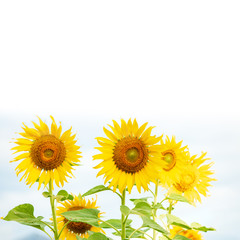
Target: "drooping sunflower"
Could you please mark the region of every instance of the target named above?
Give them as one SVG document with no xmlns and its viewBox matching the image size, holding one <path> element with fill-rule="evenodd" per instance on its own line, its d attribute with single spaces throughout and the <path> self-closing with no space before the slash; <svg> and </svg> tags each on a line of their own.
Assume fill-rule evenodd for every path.
<svg viewBox="0 0 240 240">
<path fill-rule="evenodd" d="M 78 210 L 89 208 L 93 208 L 97 209 L 96 203 L 96 199 L 92 199 L 92 201 L 88 200 L 88 201 L 84 198 L 80 196 L 74 196 L 74 200 L 67 200 L 63 202 L 61 202 L 62 206 L 58 207 L 56 212 L 57 216 L 58 233 L 59 232 L 60 232 L 65 224 L 66 224 L 68 220 L 60 214 L 64 212 Z M 69 222 L 62 232 L 60 238 L 60 240 L 76 240 L 76 235 L 77 235 L 82 238 L 87 238 L 90 236 L 89 235 L 88 231 L 99 232 L 105 233 L 101 228 L 93 226 L 89 224 L 81 222 Z M 99 213 L 99 218 L 100 216 L 103 213 Z"/>
<path fill-rule="evenodd" d="M 175 237 L 176 235 L 180 235 L 188 238 L 192 240 L 203 240 L 203 238 L 201 234 L 200 235 L 199 231 L 195 230 L 186 230 L 180 227 L 176 226 L 175 226 L 171 229 L 170 230 L 170 235 L 171 233 L 170 237 L 171 239 Z"/>
<path fill-rule="evenodd" d="M 179 194 L 183 194 L 194 206 L 198 200 L 201 204 L 201 199 L 200 194 L 206 197 L 208 192 L 208 187 L 212 185 L 208 182 L 215 181 L 216 179 L 210 177 L 213 173 L 214 172 L 210 169 L 213 164 L 213 162 L 207 163 L 209 164 L 203 164 L 208 160 L 210 160 L 210 158 L 205 158 L 205 157 L 207 153 L 205 152 L 200 155 L 200 157 L 197 157 L 197 155 L 190 157 L 190 153 L 188 156 L 188 164 L 183 168 L 181 173 L 180 173 L 177 181 L 173 183 L 172 187 L 171 187 L 169 192 L 175 192 Z"/>
<path fill-rule="evenodd" d="M 136 184 L 138 191 L 141 192 L 141 186 L 144 190 L 148 190 L 148 185 L 150 181 L 155 181 L 158 176 L 158 167 L 159 163 L 158 159 L 161 154 L 159 151 L 159 145 L 156 145 L 162 137 L 151 136 L 151 132 L 154 127 L 150 127 L 146 129 L 147 123 L 145 123 L 139 127 L 136 119 L 132 122 L 130 118 L 127 123 L 121 119 L 121 127 L 117 122 L 113 120 L 113 126 L 108 125 L 112 131 L 103 128 L 107 138 L 99 137 L 96 138 L 101 147 L 95 147 L 102 153 L 92 156 L 94 160 L 98 159 L 103 160 L 94 168 L 102 168 L 96 176 L 104 175 L 105 180 L 105 184 L 110 181 L 109 187 L 113 187 L 114 192 L 118 186 L 118 188 L 121 193 L 127 187 L 130 194 L 134 184 Z"/>
<path fill-rule="evenodd" d="M 58 187 L 60 183 L 63 187 L 64 182 L 67 181 L 66 177 L 71 177 L 73 166 L 78 165 L 80 155 L 79 146 L 76 145 L 76 139 L 75 141 L 76 134 L 72 135 L 71 128 L 63 133 L 61 123 L 59 127 L 57 125 L 53 117 L 50 116 L 52 120 L 51 129 L 39 118 L 39 125 L 33 121 L 34 128 L 29 128 L 24 124 L 23 131 L 25 132 L 19 133 L 23 138 L 17 138 L 15 142 L 18 146 L 13 147 L 14 153 L 22 153 L 10 162 L 21 161 L 16 168 L 16 172 L 17 176 L 23 172 L 20 182 L 24 177 L 26 180 L 26 184 L 32 186 L 37 180 L 39 183 L 38 190 L 44 183 L 44 187 L 49 183 L 50 179 L 55 182 Z"/>
<path fill-rule="evenodd" d="M 162 167 L 162 162 L 166 163 L 165 164 L 164 167 L 160 168 L 159 177 L 159 179 L 162 185 L 166 187 L 170 187 L 175 180 L 178 175 L 182 170 L 182 169 L 186 164 L 186 155 L 188 151 L 187 149 L 188 147 L 186 146 L 182 147 L 182 141 L 178 142 L 176 142 L 176 140 L 174 136 L 173 136 L 171 140 L 167 135 L 165 141 L 161 139 L 160 149 L 162 156 L 161 156 L 159 161 Z"/>
</svg>

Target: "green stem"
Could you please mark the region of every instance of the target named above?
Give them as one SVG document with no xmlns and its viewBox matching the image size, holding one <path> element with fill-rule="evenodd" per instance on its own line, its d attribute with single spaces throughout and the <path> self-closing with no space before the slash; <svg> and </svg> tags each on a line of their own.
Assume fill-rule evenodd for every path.
<svg viewBox="0 0 240 240">
<path fill-rule="evenodd" d="M 129 239 L 131 239 L 131 238 L 134 234 L 134 233 L 138 231 L 143 227 L 141 226 L 137 229 L 136 229 L 130 234 Z"/>
<path fill-rule="evenodd" d="M 172 201 L 170 201 L 169 210 L 168 208 L 168 213 L 171 214 L 173 203 L 172 205 Z"/>
<path fill-rule="evenodd" d="M 157 204 L 157 200 L 158 190 L 159 181 L 158 178 L 155 186 L 154 202 L 154 206 Z M 155 230 L 153 230 L 153 240 L 156 240 L 157 238 L 157 231 Z M 153 214 L 153 219 L 156 223 L 156 215 L 157 209 L 154 209 Z"/>
<path fill-rule="evenodd" d="M 54 229 L 48 224 L 43 221 L 39 221 L 44 224 L 48 227 L 54 232 Z"/>
<path fill-rule="evenodd" d="M 51 236 L 44 230 L 42 231 L 47 234 L 51 240 L 53 240 Z"/>
<path fill-rule="evenodd" d="M 142 233 L 147 236 L 151 239 L 153 239 L 150 235 L 143 231 L 139 230 L 137 231 L 141 233 Z"/>
<path fill-rule="evenodd" d="M 122 222 L 121 220 L 122 224 L 122 234 L 121 239 L 124 240 L 125 240 L 126 236 L 126 222 L 124 218 L 124 217 L 123 213 L 121 218 Z M 125 206 L 125 199 L 126 193 L 126 189 L 124 189 L 122 194 L 121 205 L 124 206 Z"/>
<path fill-rule="evenodd" d="M 51 178 L 49 182 L 49 187 L 50 201 L 52 213 L 53 220 L 54 230 L 54 236 L 55 240 L 58 240 L 59 239 L 57 226 L 56 213 L 55 198 L 53 196 L 53 183 Z"/>
<path fill-rule="evenodd" d="M 62 232 L 66 226 L 71 222 L 69 221 L 67 221 L 62 228 L 58 236 L 59 239 L 60 237 L 62 233 Z"/>
</svg>

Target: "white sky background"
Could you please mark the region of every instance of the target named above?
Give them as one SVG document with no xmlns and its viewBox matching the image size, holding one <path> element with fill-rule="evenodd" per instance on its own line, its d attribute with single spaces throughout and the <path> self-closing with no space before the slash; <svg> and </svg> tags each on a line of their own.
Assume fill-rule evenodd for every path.
<svg viewBox="0 0 240 240">
<path fill-rule="evenodd" d="M 87 163 L 93 154 L 94 138 L 102 133 L 102 127 L 114 119 L 136 117 L 140 122 L 149 121 L 150 125 L 157 126 L 155 133 L 174 134 L 185 142 L 196 153 L 207 150 L 216 163 L 216 173 L 219 180 L 212 189 L 212 197 L 205 200 L 202 206 L 188 212 L 189 222 L 197 220 L 204 224 L 212 225 L 219 229 L 217 233 L 206 234 L 206 239 L 225 240 L 228 236 L 237 240 L 237 232 L 234 228 L 239 208 L 235 199 L 239 197 L 239 181 L 237 177 L 239 170 L 239 126 L 240 112 L 239 108 L 240 52 L 240 1 L 211 1 L 206 1 L 0 1 L 0 71 L 1 91 L 0 95 L 1 165 L 1 193 L 0 203 L 4 208 L 3 216 L 12 207 L 29 200 L 38 202 L 40 193 L 27 189 L 23 183 L 19 183 L 13 171 L 14 167 L 7 164 L 11 157 L 9 139 L 15 137 L 14 132 L 19 131 L 21 122 L 29 123 L 38 115 L 49 121 L 48 115 L 52 114 L 67 127 L 72 126 L 79 136 L 79 142 L 88 157 L 82 159 Z M 26 233 L 30 229 L 16 224 L 0 222 L 0 231 L 6 240 L 16 240 L 21 238 L 14 235 L 13 229 L 19 229 L 18 235 Z M 94 170 L 83 190 L 101 183 L 101 179 L 94 179 L 95 173 Z M 73 187 L 68 185 L 69 189 L 77 190 L 78 183 L 73 183 Z M 47 202 L 41 201 L 42 210 L 47 208 Z M 102 202 L 103 207 L 109 205 Z M 225 223 L 228 227 L 223 229 Z"/>
</svg>

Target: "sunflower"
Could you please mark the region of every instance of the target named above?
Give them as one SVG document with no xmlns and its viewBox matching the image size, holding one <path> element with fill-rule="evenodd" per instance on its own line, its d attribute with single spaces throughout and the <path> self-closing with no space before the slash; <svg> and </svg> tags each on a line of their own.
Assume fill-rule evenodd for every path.
<svg viewBox="0 0 240 240">
<path fill-rule="evenodd" d="M 159 179 L 162 185 L 169 188 L 176 179 L 176 177 L 181 170 L 186 164 L 186 162 L 187 146 L 182 147 L 182 141 L 177 143 L 174 136 L 173 136 L 171 140 L 167 135 L 165 141 L 165 143 L 163 139 L 161 139 L 160 149 L 161 153 L 160 161 L 159 161 L 162 167 L 162 162 L 166 163 L 165 164 L 164 167 L 161 168 L 159 176 Z"/>
<path fill-rule="evenodd" d="M 215 181 L 216 179 L 210 177 L 213 173 L 214 172 L 210 170 L 210 168 L 213 164 L 213 162 L 206 164 L 203 163 L 211 158 L 205 158 L 205 157 L 207 153 L 205 152 L 206 153 L 202 153 L 200 157 L 197 157 L 197 155 L 190 157 L 190 153 L 188 156 L 188 162 L 189 162 L 182 170 L 177 181 L 173 183 L 172 187 L 171 187 L 169 192 L 175 192 L 181 194 L 183 194 L 189 201 L 195 205 L 197 201 L 201 202 L 201 199 L 200 194 L 201 194 L 206 197 L 208 192 L 208 191 L 207 187 L 211 186 L 210 181 Z"/>
<path fill-rule="evenodd" d="M 57 220 L 58 230 L 60 232 L 65 224 L 66 224 L 68 220 L 60 214 L 64 212 L 89 208 L 93 208 L 97 209 L 98 208 L 96 205 L 96 200 L 92 199 L 92 201 L 88 200 L 87 202 L 83 197 L 79 196 L 79 197 L 75 195 L 73 200 L 67 200 L 61 203 L 63 205 L 59 207 L 58 207 L 56 212 L 57 216 Z M 101 228 L 90 225 L 86 223 L 80 222 L 69 222 L 65 228 L 63 230 L 61 234 L 60 240 L 74 240 L 76 239 L 76 235 L 80 236 L 82 238 L 88 238 L 89 234 L 88 235 L 88 231 L 105 233 Z M 102 213 L 99 213 L 99 217 L 100 217 Z"/>
<path fill-rule="evenodd" d="M 170 237 L 171 239 L 175 237 L 176 235 L 180 235 L 188 238 L 192 240 L 203 240 L 203 238 L 201 234 L 200 235 L 199 231 L 195 230 L 186 230 L 180 227 L 176 226 L 171 229 L 170 230 L 170 235 L 171 233 Z"/>
<path fill-rule="evenodd" d="M 26 184 L 32 186 L 37 180 L 39 183 L 38 190 L 44 183 L 44 187 L 49 183 L 50 179 L 55 181 L 56 184 L 59 188 L 59 184 L 63 185 L 66 180 L 66 176 L 71 178 L 73 166 L 78 165 L 80 154 L 79 147 L 74 143 L 78 142 L 75 139 L 76 134 L 72 136 L 71 128 L 63 133 L 61 123 L 59 127 L 56 124 L 54 119 L 51 115 L 52 122 L 50 131 L 48 126 L 39 118 L 39 125 L 33 121 L 34 128 L 29 128 L 24 123 L 23 131 L 25 132 L 19 133 L 23 138 L 18 138 L 15 142 L 18 146 L 13 147 L 14 153 L 22 153 L 10 162 L 21 161 L 16 168 L 17 177 L 20 173 L 24 172 L 20 180 L 21 181 L 24 177 L 26 180 Z"/>
<path fill-rule="evenodd" d="M 154 127 L 150 127 L 146 129 L 148 122 L 139 127 L 136 119 L 132 122 L 130 118 L 127 123 L 123 120 L 121 120 L 121 127 L 117 122 L 113 120 L 113 126 L 108 125 L 112 131 L 102 128 L 108 138 L 98 137 L 96 139 L 101 147 L 95 147 L 102 153 L 92 156 L 94 160 L 98 159 L 103 160 L 94 168 L 102 168 L 96 176 L 104 175 L 105 180 L 105 184 L 110 181 L 109 187 L 113 187 L 114 192 L 118 186 L 118 188 L 121 193 L 127 187 L 130 194 L 134 184 L 136 184 L 138 191 L 141 192 L 141 186 L 144 190 L 148 190 L 148 185 L 151 180 L 156 180 L 158 176 L 158 172 L 157 168 L 159 163 L 158 159 L 161 154 L 159 151 L 159 145 L 154 145 L 159 142 L 162 137 L 151 136 L 151 132 Z"/>
</svg>

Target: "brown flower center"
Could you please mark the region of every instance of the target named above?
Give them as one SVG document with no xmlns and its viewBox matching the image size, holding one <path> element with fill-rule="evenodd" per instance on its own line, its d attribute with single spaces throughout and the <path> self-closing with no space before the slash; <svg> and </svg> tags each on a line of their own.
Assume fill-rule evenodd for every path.
<svg viewBox="0 0 240 240">
<path fill-rule="evenodd" d="M 186 173 L 182 175 L 179 182 L 174 184 L 175 187 L 178 191 L 183 192 L 184 192 L 192 188 L 196 178 L 197 177 L 193 174 L 195 173 Z"/>
<path fill-rule="evenodd" d="M 166 150 L 168 151 L 162 152 L 163 157 L 162 158 L 166 163 L 166 164 L 165 168 L 162 168 L 166 171 L 170 171 L 176 164 L 176 157 L 175 152 L 171 150 Z"/>
<path fill-rule="evenodd" d="M 33 144 L 31 148 L 30 155 L 34 163 L 40 168 L 45 170 L 49 170 L 54 169 L 61 165 L 64 160 L 66 156 L 66 150 L 64 145 L 61 140 L 57 139 L 55 136 L 51 135 L 44 135 L 37 139 Z"/>
<path fill-rule="evenodd" d="M 134 173 L 140 171 L 145 166 L 148 161 L 148 150 L 144 143 L 139 139 L 135 137 L 129 137 L 131 136 L 119 140 L 114 149 L 113 156 L 114 161 L 117 167 L 123 171 L 129 173 Z"/>
<path fill-rule="evenodd" d="M 73 232 L 77 234 L 83 234 L 90 230 L 92 226 L 86 223 L 80 222 L 69 222 L 67 225 L 68 230 Z M 84 208 L 80 206 L 76 206 L 74 207 L 73 207 L 67 210 L 69 211 L 80 210 Z M 68 220 L 64 218 L 64 223 L 67 223 L 68 221 Z"/>
</svg>

